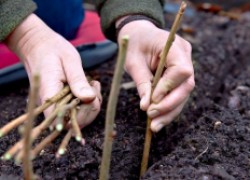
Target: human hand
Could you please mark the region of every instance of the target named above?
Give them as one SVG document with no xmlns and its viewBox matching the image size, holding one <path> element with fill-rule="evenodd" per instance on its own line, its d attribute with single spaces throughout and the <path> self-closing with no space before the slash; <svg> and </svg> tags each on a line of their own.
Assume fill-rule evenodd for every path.
<svg viewBox="0 0 250 180">
<path fill-rule="evenodd" d="M 5 41 L 8 46 L 20 57 L 27 71 L 29 78 L 31 78 L 33 74 L 38 72 L 41 76 L 41 82 L 39 96 L 40 94 L 40 103 L 44 102 L 62 89 L 65 83 L 69 84 L 70 88 L 74 95 L 82 100 L 84 104 L 87 104 L 92 107 L 87 119 L 87 123 L 83 122 L 85 114 L 82 112 L 85 110 L 79 111 L 78 121 L 82 127 L 94 120 L 100 109 L 101 99 L 99 82 L 93 82 L 93 88 L 88 82 L 83 71 L 80 56 L 73 46 L 66 40 L 58 34 L 53 31 L 47 26 L 35 15 L 31 14 L 19 25 Z M 45 117 L 53 111 L 54 107 L 53 106 L 44 111 Z"/>
<path fill-rule="evenodd" d="M 118 41 L 125 35 L 129 35 L 130 38 L 125 65 L 125 69 L 131 76 L 135 82 L 141 99 L 140 104 L 140 109 L 147 111 L 148 116 L 152 119 L 151 125 L 151 129 L 153 132 L 157 132 L 172 121 L 182 110 L 189 97 L 189 96 L 195 85 L 194 76 L 194 72 L 191 57 L 191 45 L 186 41 L 177 35 L 167 57 L 165 65 L 166 69 L 153 92 L 151 102 L 150 98 L 153 75 L 156 70 L 162 52 L 166 43 L 169 33 L 156 27 L 153 23 L 145 20 L 137 20 L 139 21 L 134 21 L 127 24 L 121 29 L 118 36 Z"/>
</svg>

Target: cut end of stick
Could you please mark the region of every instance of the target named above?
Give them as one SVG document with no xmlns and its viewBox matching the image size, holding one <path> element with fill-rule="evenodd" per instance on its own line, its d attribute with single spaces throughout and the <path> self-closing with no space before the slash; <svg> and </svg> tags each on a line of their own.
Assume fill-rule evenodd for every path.
<svg viewBox="0 0 250 180">
<path fill-rule="evenodd" d="M 82 141 L 82 137 L 78 136 L 75 137 L 76 141 L 81 142 Z"/>
<path fill-rule="evenodd" d="M 182 1 L 180 8 L 181 11 L 184 11 L 187 6 L 187 3 L 184 1 Z"/>
<path fill-rule="evenodd" d="M 63 130 L 63 124 L 57 124 L 56 126 L 56 130 L 60 132 L 61 131 Z"/>
<path fill-rule="evenodd" d="M 4 154 L 5 155 L 1 158 L 4 160 L 9 160 L 13 157 L 8 153 Z"/>
<path fill-rule="evenodd" d="M 3 132 L 1 130 L 0 133 L 0 138 L 4 136 Z"/>
<path fill-rule="evenodd" d="M 122 40 L 124 40 L 128 41 L 129 39 L 129 35 L 124 35 L 122 38 Z"/>
<path fill-rule="evenodd" d="M 59 156 L 66 154 L 65 153 L 65 149 L 59 149 L 57 153 Z"/>
<path fill-rule="evenodd" d="M 180 13 L 184 13 L 185 9 L 186 9 L 187 5 L 185 1 L 182 1 L 180 9 Z"/>
</svg>

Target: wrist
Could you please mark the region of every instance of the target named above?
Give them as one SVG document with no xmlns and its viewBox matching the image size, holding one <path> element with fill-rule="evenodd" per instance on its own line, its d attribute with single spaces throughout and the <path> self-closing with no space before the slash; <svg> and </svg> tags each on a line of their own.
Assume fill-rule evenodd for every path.
<svg viewBox="0 0 250 180">
<path fill-rule="evenodd" d="M 10 35 L 6 38 L 5 43 L 10 49 L 18 55 L 21 56 L 25 51 L 29 51 L 29 48 L 26 47 L 31 47 L 37 43 L 34 41 L 42 41 L 42 39 L 36 39 L 35 36 L 40 32 L 46 31 L 46 26 L 36 15 L 32 14 L 31 14 L 20 24 L 15 29 Z"/>
<path fill-rule="evenodd" d="M 134 25 L 143 23 L 144 24 L 150 24 L 156 26 L 157 26 L 157 22 L 153 19 L 149 17 L 143 15 L 139 15 L 135 14 L 136 15 L 130 15 L 124 16 L 120 18 L 117 20 L 115 25 L 116 27 L 116 33 L 117 39 L 119 35 L 121 30 L 127 25 L 131 23 L 135 24 Z"/>
<path fill-rule="evenodd" d="M 145 20 L 137 20 L 139 21 L 134 21 L 127 24 L 122 27 L 122 30 L 121 28 L 117 37 L 117 40 L 119 40 L 122 36 L 127 35 L 129 35 L 131 38 L 136 36 L 140 36 L 145 33 L 148 33 L 157 28 L 152 22 Z"/>
</svg>

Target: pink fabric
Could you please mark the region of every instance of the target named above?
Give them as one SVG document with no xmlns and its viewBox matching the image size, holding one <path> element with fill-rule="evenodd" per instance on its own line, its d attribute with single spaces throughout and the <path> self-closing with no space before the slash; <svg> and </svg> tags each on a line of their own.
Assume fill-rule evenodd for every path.
<svg viewBox="0 0 250 180">
<path fill-rule="evenodd" d="M 72 44 L 76 47 L 80 45 L 94 43 L 100 42 L 106 40 L 106 39 L 101 30 L 100 23 L 100 19 L 97 13 L 95 12 L 87 11 L 85 15 L 85 18 L 78 31 L 77 36 L 74 40 L 71 41 Z"/>
<path fill-rule="evenodd" d="M 0 69 L 7 67 L 11 65 L 13 65 L 19 62 L 19 61 L 18 57 L 7 48 L 4 44 L 0 44 Z"/>
<path fill-rule="evenodd" d="M 105 40 L 106 39 L 101 30 L 100 25 L 100 19 L 96 12 L 85 11 L 85 19 L 81 25 L 75 39 L 70 41 L 75 47 L 85 44 L 88 44 L 100 42 Z M 13 53 L 8 49 L 8 47 L 1 43 L 0 44 L 0 69 L 19 63 L 19 58 Z"/>
</svg>

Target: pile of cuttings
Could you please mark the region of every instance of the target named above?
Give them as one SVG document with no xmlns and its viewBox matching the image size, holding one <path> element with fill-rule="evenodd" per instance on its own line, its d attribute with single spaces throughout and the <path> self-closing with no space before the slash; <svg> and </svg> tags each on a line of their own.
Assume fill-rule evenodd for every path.
<svg viewBox="0 0 250 180">
<path fill-rule="evenodd" d="M 65 86 L 64 88 L 53 97 L 49 99 L 43 104 L 32 111 L 35 117 L 52 105 L 55 105 L 55 110 L 38 125 L 31 130 L 30 135 L 32 142 L 47 129 L 51 129 L 51 133 L 45 138 L 31 150 L 31 159 L 33 159 L 49 144 L 59 136 L 63 129 L 67 129 L 68 131 L 61 143 L 56 154 L 56 157 L 60 157 L 62 155 L 66 152 L 66 148 L 71 138 L 75 136 L 75 140 L 79 142 L 83 145 L 86 143 L 82 136 L 80 128 L 77 122 L 77 116 L 78 106 L 81 102 L 80 98 L 75 98 L 71 92 L 69 86 Z M 19 163 L 23 161 L 25 142 L 23 137 L 2 156 L 2 160 L 9 160 L 15 157 L 15 162 Z M 24 132 L 24 123 L 28 121 L 28 112 L 13 120 L 0 129 L 0 137 L 2 137 L 8 133 L 13 129 L 19 127 L 20 132 L 23 134 Z M 70 123 L 70 128 L 65 128 L 69 125 Z M 54 125 L 55 123 L 55 129 Z"/>
</svg>

